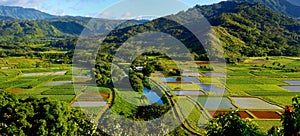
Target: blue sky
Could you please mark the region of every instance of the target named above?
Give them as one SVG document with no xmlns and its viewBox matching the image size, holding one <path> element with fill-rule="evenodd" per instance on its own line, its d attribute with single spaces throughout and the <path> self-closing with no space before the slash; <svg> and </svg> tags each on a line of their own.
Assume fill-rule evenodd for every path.
<svg viewBox="0 0 300 136">
<path fill-rule="evenodd" d="M 205 5 L 215 3 L 222 1 L 223 0 L 178 0 L 176 5 L 176 0 L 169 0 L 167 3 L 167 0 L 109 0 L 0 0 L 0 5 L 13 6 L 18 6 L 37 9 L 51 14 L 58 15 L 86 16 L 94 17 L 102 12 L 101 17 L 105 17 L 109 18 L 110 13 L 107 11 L 118 12 L 123 15 L 115 15 L 118 16 L 127 17 L 131 16 L 135 16 L 138 14 L 131 14 L 137 12 L 145 14 L 153 14 L 157 16 L 161 14 L 161 16 L 166 14 L 178 12 L 182 10 L 186 10 L 187 8 L 195 6 L 197 4 L 201 5 Z M 134 4 L 142 1 L 149 2 L 146 4 Z M 148 10 L 152 10 L 152 12 L 145 12 Z M 161 11 L 162 9 L 166 12 Z M 135 3 L 134 1 L 139 1 Z M 126 10 L 131 10 L 127 12 Z M 114 11 L 111 10 L 114 9 Z"/>
</svg>

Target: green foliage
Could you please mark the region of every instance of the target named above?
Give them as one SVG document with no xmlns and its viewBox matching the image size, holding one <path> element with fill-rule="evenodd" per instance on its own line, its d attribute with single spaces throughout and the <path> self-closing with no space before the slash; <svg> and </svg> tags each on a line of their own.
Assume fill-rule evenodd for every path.
<svg viewBox="0 0 300 136">
<path fill-rule="evenodd" d="M 300 98 L 299 96 L 292 98 L 292 106 L 286 106 L 284 114 L 282 116 L 282 124 L 284 128 L 284 134 L 287 136 L 296 135 L 300 133 L 300 104 L 299 102 Z"/>
<path fill-rule="evenodd" d="M 273 126 L 273 127 L 268 130 L 267 134 L 270 136 L 283 136 L 284 134 L 283 135 L 283 130 L 281 128 Z"/>
<path fill-rule="evenodd" d="M 257 2 L 263 4 L 269 8 L 279 13 L 290 16 L 296 18 L 300 17 L 300 7 L 296 5 L 293 5 L 290 1 L 284 0 L 248 0 L 246 1 L 253 2 Z M 243 2 L 246 0 L 236 0 L 235 1 Z"/>
<path fill-rule="evenodd" d="M 83 113 L 83 112 L 78 109 L 72 109 L 67 103 L 55 101 L 52 101 L 47 98 L 43 98 L 39 99 L 30 97 L 25 99 L 19 99 L 12 95 L 1 91 L 0 99 L 1 103 L 0 108 L 1 121 L 0 126 L 0 134 L 3 135 L 90 135 L 95 134 L 96 128 Z"/>
<path fill-rule="evenodd" d="M 266 54 L 271 56 L 278 55 L 298 55 L 299 51 L 297 47 L 299 48 L 299 42 L 298 40 L 299 30 L 294 28 L 299 28 L 300 24 L 297 20 L 284 16 L 272 11 L 264 6 L 259 4 L 239 3 L 231 2 L 230 9 L 224 12 L 220 12 L 213 14 L 209 14 L 204 11 L 209 9 L 200 7 L 206 17 L 208 17 L 213 26 L 218 26 L 217 33 L 220 35 L 221 39 L 225 46 L 225 53 L 229 53 L 236 52 L 237 56 L 239 54 L 249 56 L 262 56 Z M 224 2 L 217 5 L 224 8 L 228 7 L 229 3 L 224 3 Z M 287 41 L 295 41 L 292 43 Z M 222 29 L 222 32 L 219 30 Z M 231 6 L 235 5 L 235 7 Z"/>
<path fill-rule="evenodd" d="M 131 118 L 135 119 L 140 120 L 138 119 L 147 120 L 153 120 L 160 117 L 166 113 L 167 113 L 170 108 L 170 106 L 164 105 L 160 105 L 156 103 L 153 103 L 155 104 L 144 106 L 139 106 L 136 111 L 133 111 L 133 112 L 135 116 Z"/>
<path fill-rule="evenodd" d="M 274 56 L 286 55 L 291 56 L 297 56 L 300 54 L 299 45 L 300 23 L 295 19 L 282 15 L 271 10 L 260 4 L 244 2 L 242 3 L 229 1 L 207 6 L 197 6 L 184 12 L 179 12 L 178 14 L 169 16 L 169 17 L 177 19 L 186 23 L 191 23 L 187 18 L 192 16 L 195 20 L 201 17 L 202 13 L 212 25 L 223 45 L 225 50 L 225 54 L 229 62 L 234 61 L 239 61 L 243 60 L 244 56 L 263 56 L 267 55 Z M 144 24 L 134 26 L 123 29 L 113 31 L 104 42 L 104 46 L 114 52 L 118 47 L 128 39 L 138 33 L 141 33 L 147 31 L 157 31 L 167 33 L 177 38 L 190 49 L 192 53 L 196 54 L 197 58 L 205 60 L 207 58 L 199 56 L 206 56 L 206 52 L 201 46 L 201 45 L 189 31 L 174 22 L 163 18 L 159 18 Z"/>
<path fill-rule="evenodd" d="M 55 22 L 51 22 L 52 25 L 59 30 L 64 33 L 71 34 L 75 34 L 80 35 L 81 33 L 85 27 L 82 25 L 78 23 L 69 21 L 53 21 Z"/>
<path fill-rule="evenodd" d="M 135 91 L 139 92 L 143 92 L 144 87 L 143 82 L 141 79 L 134 74 L 130 74 L 130 82 L 131 86 Z"/>
<path fill-rule="evenodd" d="M 155 67 L 153 65 L 149 64 L 147 64 L 142 70 L 143 75 L 147 77 L 150 77 L 151 73 L 153 73 L 155 71 Z"/>
<path fill-rule="evenodd" d="M 63 89 L 55 90 L 57 89 L 53 89 L 49 90 L 42 92 L 42 95 L 75 95 L 75 93 L 74 89 Z"/>
<path fill-rule="evenodd" d="M 208 124 L 205 127 L 208 136 L 220 136 L 218 135 L 227 136 L 234 136 L 241 135 L 254 136 L 263 135 L 260 131 L 259 133 L 259 129 L 257 125 L 251 121 L 247 119 L 245 120 L 241 119 L 236 111 L 231 112 L 225 113 L 219 115 L 215 118 L 210 120 Z"/>
</svg>

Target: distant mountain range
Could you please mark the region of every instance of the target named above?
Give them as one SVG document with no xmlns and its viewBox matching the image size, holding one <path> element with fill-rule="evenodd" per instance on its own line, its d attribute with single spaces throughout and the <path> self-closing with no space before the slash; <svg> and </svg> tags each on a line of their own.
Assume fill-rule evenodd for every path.
<svg viewBox="0 0 300 136">
<path fill-rule="evenodd" d="M 51 15 L 34 9 L 18 7 L 4 6 L 0 6 L 0 16 L 4 16 L 13 18 L 17 19 L 28 20 L 48 20 L 56 18 L 58 16 Z"/>
<path fill-rule="evenodd" d="M 244 56 L 283 55 L 297 56 L 300 55 L 300 22 L 290 17 L 299 17 L 300 12 L 295 12 L 300 9 L 297 5 L 293 5 L 286 0 L 236 0 L 221 2 L 217 4 L 202 6 L 196 6 L 186 11 L 173 15 L 168 16 L 170 17 L 177 18 L 188 22 L 187 16 L 197 19 L 202 17 L 201 14 L 205 16 L 211 24 L 219 37 L 224 47 L 226 56 L 231 59 L 240 58 Z M 58 39 L 75 38 L 79 36 L 84 28 L 88 31 L 98 34 L 103 34 L 110 31 L 109 38 L 105 40 L 112 50 L 117 48 L 112 46 L 118 46 L 119 43 L 122 43 L 135 34 L 149 30 L 154 31 L 159 31 L 171 34 L 182 41 L 189 48 L 200 56 L 205 54 L 205 50 L 199 48 L 201 43 L 191 34 L 181 26 L 168 22 L 163 18 L 155 19 L 151 21 L 145 20 L 118 20 L 96 19 L 92 22 L 93 24 L 87 26 L 91 18 L 84 17 L 62 16 L 54 16 L 32 9 L 27 9 L 16 7 L 9 7 L 1 6 L 0 15 L 0 45 L 39 44 L 43 44 L 48 45 L 50 39 Z M 110 43 L 118 43 L 116 44 L 108 44 Z M 118 26 L 122 22 L 122 24 Z"/>
<path fill-rule="evenodd" d="M 230 1 L 245 2 L 255 2 L 260 3 L 273 10 L 277 12 L 282 14 L 287 15 L 294 18 L 299 18 L 300 16 L 300 0 L 232 0 Z"/>
<path fill-rule="evenodd" d="M 68 16 L 63 17 L 59 16 L 51 15 L 47 13 L 41 12 L 41 11 L 29 8 L 16 7 L 8 6 L 0 6 L 0 16 L 6 17 L 10 17 L 15 19 L 28 20 L 51 20 L 61 18 L 65 18 Z M 226 1 L 245 2 L 260 3 L 273 10 L 279 13 L 292 17 L 296 18 L 300 18 L 300 0 L 228 0 Z M 92 18 L 82 17 L 77 17 L 77 19 L 90 19 Z"/>
</svg>

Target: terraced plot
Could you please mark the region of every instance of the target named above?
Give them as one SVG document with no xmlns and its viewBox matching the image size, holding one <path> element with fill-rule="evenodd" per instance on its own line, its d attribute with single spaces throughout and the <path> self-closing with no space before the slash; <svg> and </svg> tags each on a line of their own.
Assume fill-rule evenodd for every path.
<svg viewBox="0 0 300 136">
<path fill-rule="evenodd" d="M 69 84 L 73 84 L 73 82 L 71 81 L 52 81 L 54 82 L 49 82 L 43 86 L 56 86 Z"/>
<path fill-rule="evenodd" d="M 280 86 L 283 88 L 290 91 L 295 92 L 300 92 L 300 86 Z"/>
<path fill-rule="evenodd" d="M 283 82 L 285 82 L 291 85 L 300 85 L 300 80 L 286 80 Z"/>
<path fill-rule="evenodd" d="M 206 92 L 211 92 L 217 94 L 224 94 L 226 92 L 225 88 L 221 88 L 211 84 L 199 84 L 200 87 Z"/>
<path fill-rule="evenodd" d="M 172 92 L 176 95 L 182 96 L 183 95 L 188 95 L 186 96 L 191 95 L 198 95 L 196 96 L 201 95 L 205 95 L 205 93 L 201 91 L 187 91 L 189 90 L 181 91 L 176 91 L 176 90 Z"/>
<path fill-rule="evenodd" d="M 255 109 L 272 110 L 282 110 L 284 109 L 276 105 L 273 105 L 262 100 L 258 98 L 248 97 L 231 97 L 231 98 L 235 104 L 237 106 L 242 109 Z"/>
<path fill-rule="evenodd" d="M 200 83 L 200 80 L 196 79 L 198 78 L 188 77 L 177 78 L 173 77 L 168 77 L 166 78 L 162 78 L 162 81 L 165 82 L 179 82 L 177 83 L 185 82 L 189 82 Z"/>
<path fill-rule="evenodd" d="M 74 89 L 49 89 L 51 90 L 47 90 L 41 93 L 43 95 L 75 95 Z"/>
<path fill-rule="evenodd" d="M 22 75 L 23 77 L 38 76 L 47 76 L 51 75 L 56 76 L 65 75 L 67 71 L 60 71 L 56 72 L 48 72 L 34 73 L 25 73 Z"/>
<path fill-rule="evenodd" d="M 202 90 L 199 86 L 199 85 L 192 82 L 188 82 L 184 83 L 167 83 L 166 86 L 170 88 L 172 89 L 170 90 L 186 90 L 191 91 L 191 90 L 195 91 L 193 90 L 197 91 Z"/>
<path fill-rule="evenodd" d="M 204 73 L 205 76 L 214 77 L 224 77 L 227 75 L 225 73 L 213 72 L 208 72 Z"/>
<path fill-rule="evenodd" d="M 258 118 L 263 119 L 281 119 L 281 117 L 279 113 L 272 111 L 250 111 L 252 114 Z"/>
<path fill-rule="evenodd" d="M 107 103 L 108 102 L 94 101 L 78 101 L 80 102 L 76 102 L 72 104 L 72 107 L 102 107 L 106 105 Z"/>
<path fill-rule="evenodd" d="M 254 117 L 250 115 L 250 114 L 245 111 L 239 111 L 238 113 L 241 118 L 254 118 Z M 223 111 L 217 110 L 219 111 L 209 111 L 209 112 L 212 117 L 216 117 L 218 115 L 223 113 L 227 113 L 229 111 Z"/>
<path fill-rule="evenodd" d="M 198 100 L 205 108 L 210 109 L 234 109 L 236 108 L 232 103 L 227 97 L 199 97 Z"/>
<path fill-rule="evenodd" d="M 203 132 L 201 126 L 208 122 L 208 118 L 206 116 L 203 112 L 203 111 L 198 108 L 200 107 L 197 107 L 189 100 L 185 97 L 179 97 L 177 101 L 176 107 L 177 106 L 178 106 L 178 110 L 185 120 L 186 125 L 190 127 L 198 132 Z"/>
</svg>

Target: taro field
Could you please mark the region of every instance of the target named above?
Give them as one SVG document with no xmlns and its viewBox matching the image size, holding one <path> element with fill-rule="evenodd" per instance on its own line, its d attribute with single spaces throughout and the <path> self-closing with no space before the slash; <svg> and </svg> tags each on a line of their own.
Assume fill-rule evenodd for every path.
<svg viewBox="0 0 300 136">
<path fill-rule="evenodd" d="M 179 102 L 175 109 L 179 118 L 185 118 L 184 123 L 185 127 L 196 133 L 201 131 L 201 126 L 210 119 L 221 113 L 238 109 L 239 113 L 242 118 L 249 118 L 255 121 L 265 131 L 274 125 L 280 125 L 280 117 L 283 112 L 286 105 L 291 105 L 291 99 L 295 96 L 300 94 L 300 57 L 257 57 L 244 59 L 240 63 L 226 64 L 226 73 L 217 72 L 210 64 L 209 62 L 197 61 L 190 71 L 182 68 L 183 77 L 173 76 L 166 76 L 162 77 L 156 76 L 162 74 L 154 74 L 150 77 L 164 89 L 169 101 Z M 74 90 L 74 81 L 71 74 L 71 65 L 61 64 L 48 64 L 38 59 L 14 58 L 8 58 L 6 59 L 0 59 L 0 89 L 9 92 L 13 93 L 22 98 L 31 96 L 38 97 L 47 97 L 54 100 L 58 100 L 68 102 L 71 106 L 76 107 L 80 106 L 86 111 L 90 113 L 96 118 L 101 116 L 101 114 L 109 105 L 114 104 L 110 109 L 117 113 L 121 113 L 125 116 L 129 116 L 133 110 L 137 108 L 136 104 L 144 105 L 148 101 L 134 98 L 141 98 L 140 94 L 130 93 L 115 89 L 115 96 L 111 95 L 112 90 L 108 88 L 85 85 L 79 86 Z M 160 58 L 160 62 L 165 64 L 166 68 L 169 70 L 177 69 L 177 65 L 172 61 L 165 58 Z M 75 71 L 82 74 L 82 80 L 76 80 L 76 85 L 91 79 L 86 71 Z M 187 64 L 192 62 L 185 62 Z"/>
<path fill-rule="evenodd" d="M 254 57 L 252 58 L 248 58 L 239 63 L 231 64 L 227 64 L 226 69 L 227 73 L 221 73 L 215 72 L 208 62 L 196 62 L 198 72 L 201 76 L 189 76 L 181 78 L 174 76 L 160 78 L 156 77 L 152 78 L 159 82 L 169 89 L 172 95 L 174 100 L 182 99 L 186 100 L 185 104 L 193 105 L 197 108 L 194 114 L 208 115 L 210 119 L 221 113 L 238 109 L 239 113 L 242 118 L 249 118 L 253 120 L 258 124 L 262 126 L 263 131 L 266 131 L 274 125 L 280 126 L 281 125 L 280 121 L 281 115 L 284 111 L 285 106 L 293 104 L 291 102 L 293 97 L 300 94 L 300 57 Z M 172 61 L 162 60 L 160 62 L 165 62 L 166 66 L 171 69 L 177 68 Z M 202 124 L 195 122 L 189 122 L 189 118 L 194 118 L 192 113 L 185 122 L 191 124 L 188 126 L 198 126 Z M 189 106 L 179 106 L 178 109 L 185 109 Z M 193 98 L 193 101 L 188 101 L 188 97 Z M 224 78 L 226 79 L 226 83 L 222 82 Z M 186 116 L 184 112 L 181 116 Z"/>
<path fill-rule="evenodd" d="M 0 59 L 0 89 L 14 94 L 21 98 L 36 97 L 40 98 L 47 97 L 53 100 L 57 100 L 62 101 L 69 103 L 74 107 L 87 107 L 84 110 L 91 112 L 96 115 L 100 112 L 96 107 L 106 107 L 111 96 L 111 92 L 109 88 L 100 87 L 80 86 L 74 90 L 74 85 L 72 77 L 72 69 L 71 65 L 63 64 L 49 64 L 45 62 L 38 59 L 28 59 L 20 57 L 18 58 L 12 58 Z M 86 75 L 83 81 L 82 79 L 82 84 L 91 79 Z M 37 64 L 41 65 L 41 63 L 46 63 L 41 67 L 37 67 Z M 84 71 L 83 70 L 82 75 L 84 75 L 88 72 Z M 81 84 L 81 81 L 79 81 L 75 84 Z"/>
</svg>

